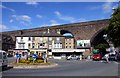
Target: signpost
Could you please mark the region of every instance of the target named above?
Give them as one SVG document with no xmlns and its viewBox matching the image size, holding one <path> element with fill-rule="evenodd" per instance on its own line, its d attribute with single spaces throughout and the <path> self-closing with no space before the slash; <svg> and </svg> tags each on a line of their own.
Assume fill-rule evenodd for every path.
<svg viewBox="0 0 120 78">
<path fill-rule="evenodd" d="M 16 62 L 19 63 L 20 57 L 20 55 L 17 51 L 16 56 Z"/>
<path fill-rule="evenodd" d="M 97 49 L 93 49 L 93 53 L 98 53 L 98 50 Z"/>
<path fill-rule="evenodd" d="M 47 59 L 46 52 L 43 52 L 43 55 L 44 63 L 48 62 L 47 61 Z"/>
<path fill-rule="evenodd" d="M 34 63 L 37 57 L 35 54 L 32 54 L 33 62 Z"/>
</svg>

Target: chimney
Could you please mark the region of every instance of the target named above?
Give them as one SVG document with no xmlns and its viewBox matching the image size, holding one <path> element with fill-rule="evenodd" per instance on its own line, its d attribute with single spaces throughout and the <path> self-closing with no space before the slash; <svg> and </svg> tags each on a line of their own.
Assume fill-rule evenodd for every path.
<svg viewBox="0 0 120 78">
<path fill-rule="evenodd" d="M 50 30 L 48 28 L 48 33 L 50 33 Z"/>
<path fill-rule="evenodd" d="M 58 28 L 57 33 L 60 34 L 60 29 L 59 30 Z"/>
</svg>

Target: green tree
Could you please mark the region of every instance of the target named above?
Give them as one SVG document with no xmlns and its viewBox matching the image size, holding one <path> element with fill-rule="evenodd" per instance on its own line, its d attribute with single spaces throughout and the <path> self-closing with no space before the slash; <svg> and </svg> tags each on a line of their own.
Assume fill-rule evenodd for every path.
<svg viewBox="0 0 120 78">
<path fill-rule="evenodd" d="M 109 44 L 104 43 L 100 43 L 102 44 L 98 44 L 98 45 L 94 47 L 97 49 L 99 49 L 99 53 L 104 54 L 102 55 L 106 54 L 106 48 L 109 48 L 110 47 Z"/>
<path fill-rule="evenodd" d="M 120 46 L 120 1 L 118 4 L 118 8 L 114 9 L 114 11 L 110 19 L 109 18 L 110 23 L 108 27 L 106 28 L 106 32 L 108 35 L 108 37 L 113 43 L 116 47 L 119 46 Z"/>
</svg>

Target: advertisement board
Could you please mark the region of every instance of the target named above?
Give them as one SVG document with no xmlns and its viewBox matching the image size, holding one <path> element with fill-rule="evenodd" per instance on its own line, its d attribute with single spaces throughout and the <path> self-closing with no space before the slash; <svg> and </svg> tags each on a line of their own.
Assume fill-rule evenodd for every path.
<svg viewBox="0 0 120 78">
<path fill-rule="evenodd" d="M 77 40 L 77 46 L 80 47 L 90 47 L 90 40 Z"/>
</svg>

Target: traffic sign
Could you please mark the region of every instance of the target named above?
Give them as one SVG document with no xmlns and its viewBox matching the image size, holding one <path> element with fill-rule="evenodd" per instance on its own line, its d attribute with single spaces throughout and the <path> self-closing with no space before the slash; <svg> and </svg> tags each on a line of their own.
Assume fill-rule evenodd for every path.
<svg viewBox="0 0 120 78">
<path fill-rule="evenodd" d="M 36 58 L 38 57 L 34 54 L 32 54 L 32 58 Z"/>
</svg>

